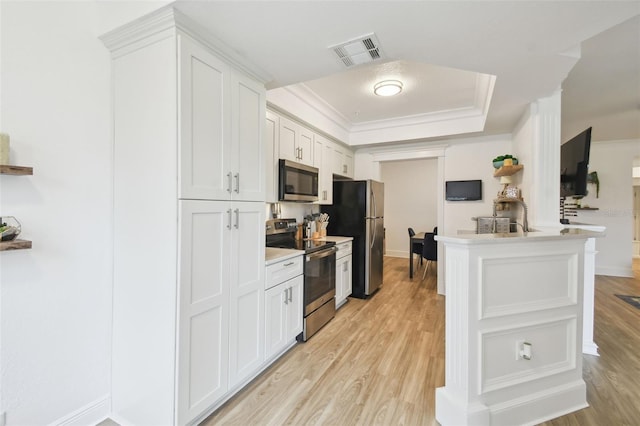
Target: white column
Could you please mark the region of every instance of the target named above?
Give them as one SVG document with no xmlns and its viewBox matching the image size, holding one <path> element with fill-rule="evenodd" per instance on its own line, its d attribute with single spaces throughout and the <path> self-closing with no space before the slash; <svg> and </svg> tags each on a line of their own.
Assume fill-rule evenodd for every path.
<svg viewBox="0 0 640 426">
<path fill-rule="evenodd" d="M 531 157 L 526 172 L 532 174 L 528 206 L 531 219 L 529 223 L 535 226 L 559 226 L 560 175 L 561 91 L 559 88 L 551 97 L 539 99 L 532 104 L 531 112 L 532 116 L 532 126 Z"/>
</svg>

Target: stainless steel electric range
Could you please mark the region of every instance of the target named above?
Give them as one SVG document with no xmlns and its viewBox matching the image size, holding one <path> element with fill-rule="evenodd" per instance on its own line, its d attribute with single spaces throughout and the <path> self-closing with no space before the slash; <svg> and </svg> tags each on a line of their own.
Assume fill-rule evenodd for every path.
<svg viewBox="0 0 640 426">
<path fill-rule="evenodd" d="M 297 340 L 305 341 L 314 334 L 335 316 L 335 274 L 336 252 L 335 243 L 322 240 L 314 240 L 308 239 L 300 240 L 295 238 L 297 228 L 296 219 L 275 219 L 266 221 L 266 247 L 286 248 L 300 250 L 304 250 L 305 254 L 304 269 L 304 287 L 303 291 L 304 297 L 304 326 L 302 335 Z"/>
</svg>

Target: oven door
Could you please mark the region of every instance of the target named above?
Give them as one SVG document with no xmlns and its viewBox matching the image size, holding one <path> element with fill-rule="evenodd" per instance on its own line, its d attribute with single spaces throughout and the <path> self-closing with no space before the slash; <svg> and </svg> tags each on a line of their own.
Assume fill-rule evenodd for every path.
<svg viewBox="0 0 640 426">
<path fill-rule="evenodd" d="M 279 200 L 284 201 L 300 201 L 309 202 L 318 201 L 318 169 L 314 167 L 308 166 L 290 161 L 281 159 L 279 162 Z"/>
<path fill-rule="evenodd" d="M 304 304 L 305 306 L 304 315 L 307 316 L 328 301 L 334 299 L 335 295 L 336 250 L 335 246 L 309 254 L 305 255 L 304 282 Z"/>
</svg>

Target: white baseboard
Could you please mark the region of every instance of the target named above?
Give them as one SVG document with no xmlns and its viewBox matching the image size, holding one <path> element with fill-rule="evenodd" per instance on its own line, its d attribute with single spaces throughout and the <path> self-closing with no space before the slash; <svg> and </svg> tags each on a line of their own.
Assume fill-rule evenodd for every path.
<svg viewBox="0 0 640 426">
<path fill-rule="evenodd" d="M 485 405 L 480 402 L 469 403 L 457 395 L 451 394 L 446 387 L 436 388 L 436 420 L 443 426 L 454 426 L 471 424 L 480 426 L 499 425 L 534 425 L 588 407 L 586 400 L 586 386 L 582 379 L 519 398 L 491 405 Z"/>
<path fill-rule="evenodd" d="M 593 342 L 583 342 L 583 346 L 582 353 L 590 355 L 599 356 L 598 347 L 596 343 L 592 341 Z"/>
<path fill-rule="evenodd" d="M 491 416 L 491 424 L 500 425 L 535 425 L 562 416 L 589 406 L 586 400 L 586 384 L 582 379 L 574 382 L 566 384 L 540 392 L 534 393 L 521 398 L 490 406 Z"/>
<path fill-rule="evenodd" d="M 634 276 L 632 268 L 609 267 L 595 266 L 595 274 L 598 275 L 632 278 Z"/>
<path fill-rule="evenodd" d="M 50 426 L 79 426 L 96 425 L 109 417 L 110 411 L 110 395 L 105 395 L 104 397 L 100 398 L 61 418 L 51 423 Z"/>
<path fill-rule="evenodd" d="M 385 256 L 393 257 L 402 258 L 408 259 L 409 257 L 407 251 L 397 250 L 391 250 L 387 249 L 385 253 Z"/>
</svg>

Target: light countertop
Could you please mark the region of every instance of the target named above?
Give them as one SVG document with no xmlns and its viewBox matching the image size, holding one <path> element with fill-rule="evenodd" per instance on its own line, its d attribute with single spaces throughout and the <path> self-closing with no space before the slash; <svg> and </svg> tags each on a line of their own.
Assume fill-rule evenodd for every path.
<svg viewBox="0 0 640 426">
<path fill-rule="evenodd" d="M 320 238 L 320 240 L 324 240 L 330 242 L 334 242 L 337 244 L 353 240 L 353 237 L 335 236 L 328 236 Z"/>
<path fill-rule="evenodd" d="M 453 243 L 469 245 L 472 244 L 500 244 L 508 242 L 512 243 L 532 241 L 530 242 L 557 240 L 594 238 L 603 237 L 606 233 L 587 229 L 570 227 L 570 228 L 557 227 L 559 228 L 544 228 L 526 233 L 521 232 L 477 234 L 475 232 L 461 231 L 456 235 L 439 235 L 435 237 L 437 241 L 442 241 L 446 243 Z"/>
<path fill-rule="evenodd" d="M 305 254 L 303 250 L 299 250 L 282 248 L 278 248 L 266 247 L 265 254 L 265 264 L 268 265 L 291 258 Z M 315 240 L 334 242 L 338 244 L 353 240 L 353 237 L 333 236 L 326 236 Z"/>
<path fill-rule="evenodd" d="M 266 247 L 265 252 L 265 264 L 268 265 L 291 258 L 304 255 L 304 251 L 302 250 L 279 248 Z"/>
</svg>

